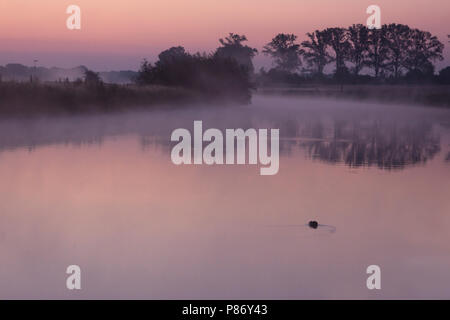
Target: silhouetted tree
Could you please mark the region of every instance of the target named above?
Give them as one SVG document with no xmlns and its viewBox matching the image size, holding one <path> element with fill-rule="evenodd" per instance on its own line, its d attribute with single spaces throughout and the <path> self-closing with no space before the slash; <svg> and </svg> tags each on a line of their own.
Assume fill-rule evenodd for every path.
<svg viewBox="0 0 450 320">
<path fill-rule="evenodd" d="M 416 71 L 423 73 L 430 73 L 430 67 L 433 67 L 432 61 L 438 60 L 442 60 L 443 58 L 442 54 L 444 46 L 437 38 L 436 36 L 432 36 L 430 32 L 414 29 L 409 32 L 408 48 L 405 59 L 403 64 L 406 69 L 411 72 Z"/>
<path fill-rule="evenodd" d="M 329 41 L 327 32 L 317 30 L 311 33 L 307 33 L 309 40 L 302 41 L 301 45 L 304 49 L 303 55 L 309 66 L 313 68 L 314 72 L 320 76 L 324 75 L 323 74 L 324 67 L 330 62 L 332 58 L 327 51 L 328 43 Z"/>
<path fill-rule="evenodd" d="M 215 53 L 216 57 L 223 58 L 233 58 L 241 65 L 248 68 L 249 72 L 254 73 L 254 67 L 252 61 L 253 57 L 258 53 L 257 49 L 242 44 L 243 42 L 248 41 L 245 35 L 241 35 L 230 33 L 229 36 L 224 39 L 218 39 L 222 46 L 218 48 Z"/>
<path fill-rule="evenodd" d="M 386 31 L 384 35 L 386 41 L 388 60 L 386 66 L 393 74 L 396 79 L 401 75 L 401 70 L 404 64 L 406 59 L 409 41 L 411 30 L 407 25 L 393 23 L 386 26 L 385 29 Z"/>
<path fill-rule="evenodd" d="M 329 43 L 330 47 L 331 47 L 335 54 L 333 60 L 336 64 L 335 74 L 339 77 L 347 71 L 345 63 L 346 58 L 349 56 L 350 46 L 348 39 L 348 35 L 345 28 L 328 28 L 324 30 L 327 35 L 327 39 Z"/>
<path fill-rule="evenodd" d="M 91 70 L 86 70 L 84 73 L 84 80 L 85 84 L 91 86 L 98 85 L 102 84 L 102 81 L 98 73 L 95 72 Z"/>
<path fill-rule="evenodd" d="M 296 70 L 301 64 L 300 54 L 303 52 L 300 48 L 300 45 L 295 43 L 297 36 L 293 34 L 279 34 L 273 38 L 271 42 L 264 46 L 263 53 L 270 56 L 275 60 L 276 68 L 286 72 L 292 72 Z"/>
<path fill-rule="evenodd" d="M 134 79 L 137 84 L 142 85 L 148 84 L 153 82 L 154 80 L 154 76 L 153 67 L 150 62 L 148 62 L 145 58 L 142 63 L 139 71 L 135 79 Z"/>
<path fill-rule="evenodd" d="M 357 76 L 365 65 L 368 53 L 368 28 L 361 24 L 354 24 L 348 28 L 348 39 L 350 46 L 348 56 L 348 60 L 353 63 L 353 74 Z"/>
<path fill-rule="evenodd" d="M 168 49 L 161 52 L 158 56 L 159 60 L 157 63 L 159 65 L 164 65 L 164 64 L 168 65 L 188 59 L 189 59 L 190 55 L 186 52 L 184 47 L 180 46 L 176 46 L 178 47 L 172 47 Z"/>
<path fill-rule="evenodd" d="M 177 86 L 198 91 L 204 95 L 216 98 L 221 97 L 234 100 L 245 103 L 250 102 L 252 85 L 250 81 L 249 72 L 248 68 L 241 65 L 233 58 L 220 57 L 216 55 L 196 54 L 192 55 L 186 52 L 184 48 L 179 46 L 171 48 L 162 52 L 158 56 L 158 60 L 153 66 L 145 60 L 142 64 L 135 82 L 142 85 L 155 84 L 170 86 Z"/>
<path fill-rule="evenodd" d="M 153 81 L 158 84 L 178 86 L 187 84 L 195 72 L 195 67 L 192 60 L 193 58 L 190 54 L 185 51 L 184 47 L 178 46 L 176 47 L 172 47 L 161 52 L 158 56 L 158 60 L 155 64 L 155 67 L 151 70 L 150 77 L 153 77 Z"/>
<path fill-rule="evenodd" d="M 373 69 L 375 77 L 378 78 L 382 70 L 386 68 L 387 61 L 388 57 L 388 51 L 386 43 L 386 27 L 384 24 L 381 29 L 370 29 L 368 33 L 368 45 L 367 66 Z"/>
</svg>

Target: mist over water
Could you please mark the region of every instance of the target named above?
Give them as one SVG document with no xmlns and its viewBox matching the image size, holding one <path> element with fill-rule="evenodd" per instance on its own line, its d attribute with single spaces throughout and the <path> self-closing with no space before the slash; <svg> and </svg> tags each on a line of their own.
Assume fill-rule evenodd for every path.
<svg viewBox="0 0 450 320">
<path fill-rule="evenodd" d="M 345 163 L 352 167 L 375 165 L 384 169 L 400 168 L 412 164 L 424 163 L 441 151 L 441 135 L 446 133 L 450 125 L 450 113 L 446 110 L 406 106 L 400 106 L 326 99 L 312 99 L 275 96 L 256 96 L 250 106 L 238 106 L 194 105 L 184 109 L 172 109 L 165 111 L 112 113 L 108 114 L 48 117 L 21 119 L 16 118 L 0 120 L 0 151 L 25 147 L 31 150 L 45 145 L 62 144 L 68 145 L 99 144 L 109 138 L 133 135 L 138 137 L 143 147 L 152 144 L 168 150 L 174 145 L 170 141 L 170 133 L 177 128 L 185 128 L 192 130 L 194 120 L 202 120 L 205 128 L 218 128 L 222 130 L 229 128 L 279 128 L 281 137 L 280 153 L 288 157 L 294 151 L 302 150 L 312 159 L 333 163 Z"/>
<path fill-rule="evenodd" d="M 0 299 L 17 298 L 196 298 L 265 299 L 332 298 L 450 298 L 445 280 L 450 266 L 449 216 L 450 164 L 450 114 L 449 110 L 326 99 L 313 99 L 257 95 L 250 106 L 222 106 L 202 105 L 164 111 L 118 113 L 101 115 L 0 120 Z M 177 128 L 193 129 L 193 120 L 203 120 L 203 128 L 280 128 L 280 170 L 276 176 L 260 176 L 257 165 L 206 166 L 175 166 L 170 159 L 170 133 Z M 82 291 L 70 292 L 65 288 L 66 266 L 77 263 L 82 268 Z M 382 291 L 370 292 L 365 286 L 367 265 L 378 264 L 382 270 Z M 303 227 L 311 219 L 336 229 L 333 233 Z"/>
</svg>

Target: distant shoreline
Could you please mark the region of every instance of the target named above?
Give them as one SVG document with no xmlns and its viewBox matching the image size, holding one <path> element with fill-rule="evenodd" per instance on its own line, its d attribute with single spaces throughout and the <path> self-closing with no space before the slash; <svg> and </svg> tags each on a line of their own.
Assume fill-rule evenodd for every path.
<svg viewBox="0 0 450 320">
<path fill-rule="evenodd" d="M 364 85 L 344 84 L 343 86 L 337 85 L 316 85 L 296 87 L 262 87 L 257 90 L 259 94 L 273 95 L 273 94 L 290 96 L 295 97 L 317 97 L 326 98 L 347 99 L 378 102 L 383 103 L 395 103 L 413 105 L 450 108 L 450 85 L 378 85 L 376 84 Z"/>
</svg>

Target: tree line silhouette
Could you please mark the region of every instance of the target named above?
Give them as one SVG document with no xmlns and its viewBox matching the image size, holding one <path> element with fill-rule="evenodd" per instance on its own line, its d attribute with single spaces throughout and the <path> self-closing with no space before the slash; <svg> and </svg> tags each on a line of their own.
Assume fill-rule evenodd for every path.
<svg viewBox="0 0 450 320">
<path fill-rule="evenodd" d="M 0 68 L 0 113 L 77 112 L 93 110 L 117 110 L 130 105 L 142 106 L 166 103 L 181 104 L 219 100 L 241 103 L 250 103 L 253 89 L 265 86 L 265 92 L 276 91 L 282 86 L 294 87 L 283 92 L 287 93 L 319 95 L 404 102 L 445 107 L 450 107 L 448 87 L 438 86 L 421 86 L 420 91 L 413 86 L 347 86 L 345 94 L 325 85 L 350 83 L 359 84 L 393 84 L 397 83 L 450 84 L 450 66 L 443 69 L 436 76 L 434 63 L 443 59 L 443 44 L 431 33 L 400 24 L 383 25 L 380 29 L 369 29 L 359 23 L 346 28 L 328 28 L 307 33 L 305 40 L 299 41 L 297 35 L 280 33 L 276 35 L 262 48 L 261 53 L 272 58 L 274 66 L 267 71 L 262 68 L 256 72 L 252 61 L 259 51 L 247 45 L 247 36 L 233 33 L 219 40 L 220 46 L 211 53 L 190 53 L 180 46 L 170 48 L 160 53 L 156 62 L 143 61 L 138 72 L 127 71 L 122 73 L 138 85 L 129 85 L 126 80 L 122 85 L 105 81 L 105 73 L 97 73 L 82 66 L 67 70 L 56 68 L 28 67 L 17 64 L 10 64 Z M 28 84 L 22 79 L 30 79 Z M 66 73 L 64 81 L 60 78 Z M 43 77 L 44 83 L 38 78 Z"/>
<path fill-rule="evenodd" d="M 283 82 L 297 84 L 307 81 L 368 82 L 398 82 L 402 81 L 417 82 L 436 81 L 440 83 L 450 83 L 450 67 L 443 69 L 438 77 L 434 76 L 435 67 L 433 63 L 443 59 L 444 45 L 432 33 L 400 24 L 384 24 L 380 29 L 371 29 L 361 24 L 354 24 L 347 28 L 333 27 L 306 33 L 307 39 L 297 43 L 297 35 L 280 33 L 262 48 L 262 53 L 272 58 L 274 67 L 267 71 L 263 68 L 255 74 L 252 60 L 258 52 L 257 48 L 252 48 L 244 44 L 247 40 L 246 36 L 232 33 L 227 37 L 219 40 L 221 45 L 212 54 L 188 54 L 183 47 L 174 47 L 164 51 L 159 55 L 159 59 L 154 65 L 144 60 L 136 78 L 137 84 L 153 84 L 176 85 L 209 91 L 213 94 L 224 93 L 223 85 L 227 88 L 226 93 L 240 92 L 244 98 L 250 96 L 246 92 L 253 87 L 252 83 L 263 85 L 268 82 Z M 325 71 L 330 66 L 332 71 L 326 75 Z"/>
<path fill-rule="evenodd" d="M 279 34 L 273 38 L 271 42 L 264 46 L 263 53 L 272 57 L 276 66 L 267 73 L 276 76 L 280 74 L 288 75 L 298 71 L 307 78 L 320 79 L 325 79 L 324 69 L 328 64 L 333 64 L 332 78 L 341 81 L 361 80 L 361 78 L 371 78 L 380 81 L 380 79 L 397 82 L 402 78 L 411 82 L 432 80 L 435 69 L 433 62 L 443 60 L 443 54 L 444 45 L 432 33 L 400 24 L 393 23 L 384 25 L 379 29 L 371 29 L 361 24 L 354 24 L 347 28 L 334 27 L 307 33 L 307 40 L 296 44 L 297 36 L 293 34 Z M 442 69 L 440 82 L 450 83 L 449 78 L 450 68 Z M 362 76 L 362 72 L 364 68 L 371 71 Z"/>
<path fill-rule="evenodd" d="M 232 38 L 227 40 L 223 40 L 223 47 L 218 49 L 214 54 L 190 54 L 181 46 L 171 48 L 164 51 L 159 54 L 157 62 L 153 65 L 146 60 L 144 60 L 136 78 L 136 83 L 141 85 L 150 84 L 185 87 L 186 88 L 201 91 L 203 95 L 210 96 L 216 98 L 224 98 L 231 97 L 235 100 L 245 103 L 249 103 L 251 98 L 251 93 L 250 91 L 253 86 L 250 78 L 252 70 L 242 65 L 251 62 L 252 49 L 248 48 L 250 52 L 246 52 L 246 47 L 241 45 L 236 55 L 231 55 L 230 48 L 234 46 Z"/>
</svg>

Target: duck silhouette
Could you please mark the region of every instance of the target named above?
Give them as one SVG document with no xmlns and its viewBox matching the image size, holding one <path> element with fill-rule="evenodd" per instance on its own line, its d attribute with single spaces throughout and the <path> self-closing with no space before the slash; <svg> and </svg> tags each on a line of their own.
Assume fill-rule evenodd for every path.
<svg viewBox="0 0 450 320">
<path fill-rule="evenodd" d="M 308 225 L 310 228 L 317 229 L 319 225 L 317 221 L 309 221 Z"/>
<path fill-rule="evenodd" d="M 272 227 L 292 227 L 301 228 L 312 229 L 316 230 L 317 229 L 327 233 L 335 233 L 336 231 L 336 227 L 331 225 L 321 224 L 314 220 L 312 220 L 305 224 L 297 224 L 277 225 L 269 225 Z"/>
</svg>

